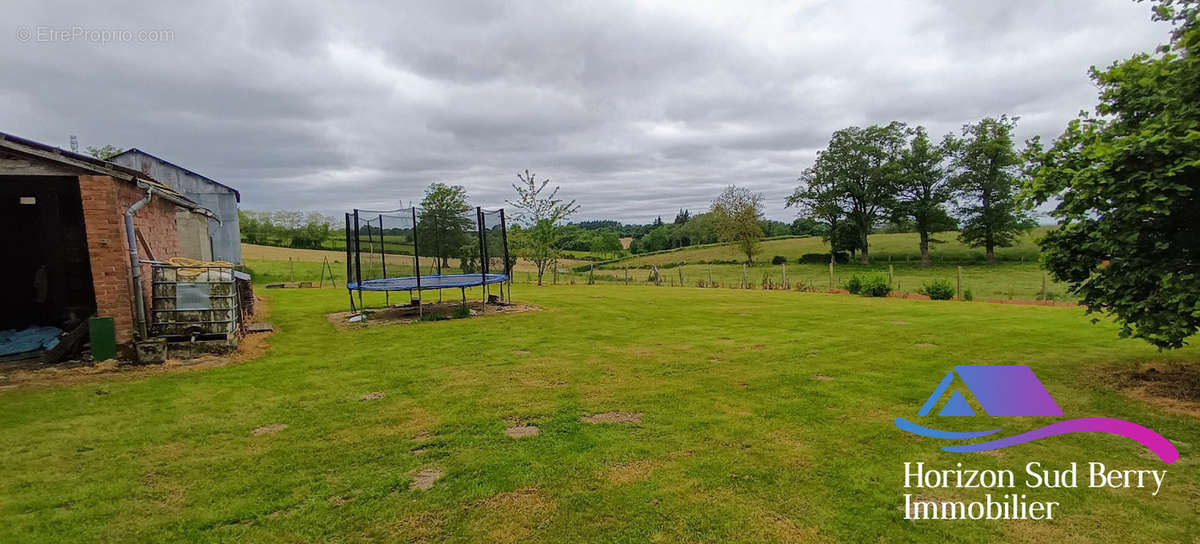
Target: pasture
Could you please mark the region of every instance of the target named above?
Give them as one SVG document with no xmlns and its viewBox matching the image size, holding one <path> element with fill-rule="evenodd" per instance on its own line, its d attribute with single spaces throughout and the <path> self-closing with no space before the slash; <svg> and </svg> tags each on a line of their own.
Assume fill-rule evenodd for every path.
<svg viewBox="0 0 1200 544">
<path fill-rule="evenodd" d="M 278 329 L 261 358 L 217 368 L 175 373 L 122 372 L 71 385 L 16 388 L 0 392 L 0 447 L 7 454 L 0 484 L 0 542 L 236 540 L 246 542 L 601 542 L 1096 541 L 1151 542 L 1186 541 L 1199 532 L 1196 404 L 1156 399 L 1110 379 L 1145 366 L 1194 368 L 1196 348 L 1161 354 L 1144 342 L 1117 338 L 1115 325 L 1091 324 L 1080 309 L 869 298 L 813 293 L 609 285 L 541 287 L 517 284 L 513 295 L 543 310 L 446 321 L 336 329 L 324 316 L 347 309 L 341 289 L 263 291 Z M 1061 436 L 981 455 L 940 452 L 937 441 L 897 431 L 893 418 L 911 417 L 949 367 L 964 364 L 1030 364 L 1069 416 L 1109 416 L 1137 421 L 1172 439 L 1181 453 L 1157 497 L 1144 489 L 1038 489 L 1036 499 L 1061 502 L 1053 521 L 908 521 L 903 518 L 903 462 L 920 461 L 943 468 L 1021 469 L 1033 459 L 1053 469 L 1094 460 L 1121 469 L 1163 469 L 1164 465 L 1130 440 L 1092 433 Z M 915 493 L 943 500 L 982 500 L 983 489 L 942 489 Z"/>
</svg>

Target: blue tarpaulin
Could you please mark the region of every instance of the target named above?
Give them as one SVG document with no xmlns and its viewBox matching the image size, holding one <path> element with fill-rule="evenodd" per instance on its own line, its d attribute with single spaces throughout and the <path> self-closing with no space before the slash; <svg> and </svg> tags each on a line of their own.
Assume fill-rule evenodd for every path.
<svg viewBox="0 0 1200 544">
<path fill-rule="evenodd" d="M 56 327 L 44 326 L 46 327 L 32 327 L 22 330 L 8 330 L 0 331 L 0 356 L 12 355 L 42 349 L 50 349 L 58 345 L 60 336 L 63 331 Z"/>
</svg>

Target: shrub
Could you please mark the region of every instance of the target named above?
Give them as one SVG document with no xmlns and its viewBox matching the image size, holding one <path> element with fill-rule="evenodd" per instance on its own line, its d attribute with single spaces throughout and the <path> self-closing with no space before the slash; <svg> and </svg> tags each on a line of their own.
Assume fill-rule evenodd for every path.
<svg viewBox="0 0 1200 544">
<path fill-rule="evenodd" d="M 857 273 L 845 281 L 843 285 L 848 292 L 852 294 L 862 294 L 863 280 Z"/>
<path fill-rule="evenodd" d="M 972 291 L 968 288 L 969 289 L 964 289 L 963 296 L 964 300 L 968 301 L 972 301 L 974 299 Z"/>
<path fill-rule="evenodd" d="M 933 300 L 949 300 L 955 297 L 955 288 L 948 280 L 940 279 L 936 279 L 921 288 L 918 293 L 924 294 Z"/>
<path fill-rule="evenodd" d="M 781 265 L 787 263 L 787 259 L 785 256 L 777 255 L 772 258 L 771 264 L 776 265 Z"/>
<path fill-rule="evenodd" d="M 809 253 L 801 256 L 797 262 L 800 264 L 828 264 L 830 259 L 830 253 Z M 849 255 L 844 252 L 838 252 L 834 254 L 835 263 L 849 263 Z"/>
<path fill-rule="evenodd" d="M 862 280 L 861 289 L 862 296 L 881 297 L 885 297 L 890 293 L 891 289 L 887 276 L 880 274 L 877 274 L 868 276 Z"/>
</svg>

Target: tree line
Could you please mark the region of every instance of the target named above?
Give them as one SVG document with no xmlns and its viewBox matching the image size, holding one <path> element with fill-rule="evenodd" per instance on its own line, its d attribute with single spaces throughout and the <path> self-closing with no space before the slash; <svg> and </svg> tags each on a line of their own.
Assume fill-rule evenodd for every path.
<svg viewBox="0 0 1200 544">
<path fill-rule="evenodd" d="M 984 247 L 988 263 L 995 263 L 995 248 L 1012 246 L 1018 234 L 1036 225 L 1019 199 L 1023 159 L 1014 146 L 1012 134 L 1017 119 L 1000 115 L 962 126 L 961 134 L 948 134 L 935 144 L 923 126 L 911 127 L 901 122 L 863 127 L 849 127 L 835 132 L 826 148 L 818 152 L 815 163 L 803 172 L 796 190 L 786 199 L 788 204 L 824 226 L 833 251 L 860 252 L 863 263 L 870 263 L 869 235 L 884 223 L 907 224 L 918 234 L 922 266 L 928 266 L 933 233 L 958 229 L 960 241 L 971 247 Z"/>
</svg>

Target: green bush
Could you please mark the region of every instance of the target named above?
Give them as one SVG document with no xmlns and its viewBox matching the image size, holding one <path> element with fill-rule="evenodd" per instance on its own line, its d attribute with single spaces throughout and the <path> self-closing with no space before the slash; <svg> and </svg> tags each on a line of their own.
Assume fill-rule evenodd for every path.
<svg viewBox="0 0 1200 544">
<path fill-rule="evenodd" d="M 879 297 L 885 297 L 890 293 L 891 289 L 887 276 L 882 274 L 875 274 L 868 276 L 862 280 L 861 287 L 861 293 L 864 296 Z"/>
<path fill-rule="evenodd" d="M 787 263 L 787 259 L 785 256 L 777 255 L 772 258 L 771 264 L 776 265 L 781 265 Z"/>
<path fill-rule="evenodd" d="M 963 295 L 964 300 L 971 301 L 974 299 L 972 291 L 969 288 L 964 290 Z"/>
<path fill-rule="evenodd" d="M 843 285 L 848 292 L 852 294 L 862 294 L 863 280 L 859 274 L 855 274 L 845 281 Z"/>
<path fill-rule="evenodd" d="M 930 297 L 933 300 L 950 300 L 954 298 L 955 292 L 955 288 L 948 280 L 940 279 L 936 279 L 921 288 L 918 292 Z"/>
</svg>

